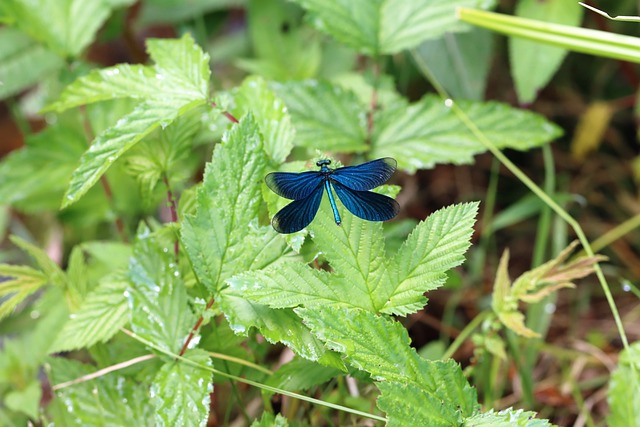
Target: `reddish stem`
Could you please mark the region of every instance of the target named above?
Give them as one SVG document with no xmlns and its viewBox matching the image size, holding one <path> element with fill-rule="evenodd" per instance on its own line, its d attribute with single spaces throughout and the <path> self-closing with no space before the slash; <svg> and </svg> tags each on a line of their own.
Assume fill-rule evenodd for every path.
<svg viewBox="0 0 640 427">
<path fill-rule="evenodd" d="M 88 145 L 95 139 L 89 122 L 85 106 L 81 106 L 80 109 L 82 113 L 83 121 L 83 126 L 86 137 L 87 137 Z M 106 175 L 101 175 L 100 181 L 109 204 L 115 212 L 113 200 L 113 193 L 107 178 Z M 128 238 L 125 232 L 124 222 L 121 217 L 116 215 L 115 222 L 115 226 L 118 234 L 124 243 L 128 243 Z"/>
<path fill-rule="evenodd" d="M 204 315 L 201 315 L 189 334 L 183 346 L 180 351 L 179 356 L 183 356 L 187 349 L 189 344 L 199 329 L 204 319 Z M 207 304 L 206 309 L 205 307 L 205 312 L 211 308 L 215 300 L 212 297 Z"/>
<path fill-rule="evenodd" d="M 167 199 L 169 204 L 171 219 L 173 223 L 178 223 L 177 205 L 176 200 L 173 194 L 167 175 L 163 173 L 163 181 L 166 187 L 167 191 Z M 179 240 L 176 238 L 174 241 L 174 252 L 176 260 L 178 260 L 179 254 Z"/>
<path fill-rule="evenodd" d="M 230 113 L 226 111 L 224 111 L 221 113 L 227 117 L 231 122 L 236 123 L 238 123 L 239 122 L 237 118 L 236 118 Z M 214 102 L 211 103 L 212 107 L 217 108 L 217 104 Z"/>
</svg>

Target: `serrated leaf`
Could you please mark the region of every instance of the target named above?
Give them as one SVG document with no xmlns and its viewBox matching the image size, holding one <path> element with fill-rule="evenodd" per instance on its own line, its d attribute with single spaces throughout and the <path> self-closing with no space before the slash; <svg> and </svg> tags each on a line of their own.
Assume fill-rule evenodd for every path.
<svg viewBox="0 0 640 427">
<path fill-rule="evenodd" d="M 206 166 L 203 186 L 197 192 L 197 213 L 193 216 L 188 216 L 182 224 L 181 234 L 183 243 L 191 259 L 197 276 L 210 292 L 216 292 L 227 277 L 243 269 L 243 265 L 238 265 L 228 258 L 233 247 L 240 244 L 249 232 L 249 225 L 258 215 L 261 200 L 260 189 L 267 161 L 262 142 L 255 119 L 249 115 L 244 118 L 226 134 L 222 142 L 216 146 L 211 162 Z M 235 251 L 236 256 L 241 256 L 240 251 Z"/>
<path fill-rule="evenodd" d="M 226 288 L 221 293 L 219 304 L 235 334 L 248 335 L 250 328 L 254 327 L 271 343 L 281 342 L 289 347 L 297 354 L 307 359 L 340 369 L 344 369 L 344 365 L 338 356 L 334 353 L 327 351 L 322 342 L 313 335 L 302 323 L 297 315 L 290 309 L 275 309 L 249 301 L 239 292 L 231 288 Z"/>
<path fill-rule="evenodd" d="M 396 53 L 402 50 L 414 47 L 424 40 L 430 38 L 436 38 L 446 31 L 458 31 L 464 28 L 455 16 L 455 9 L 460 6 L 477 7 L 489 7 L 491 2 L 471 0 L 454 0 L 445 2 L 436 0 L 358 0 L 354 1 L 338 0 L 294 0 L 314 14 L 314 22 L 318 28 L 330 34 L 339 41 L 371 56 Z"/>
<path fill-rule="evenodd" d="M 150 390 L 153 404 L 156 410 L 155 420 L 158 426 L 206 426 L 209 412 L 210 395 L 213 391 L 212 376 L 211 371 L 190 365 L 181 360 L 173 360 L 165 364 L 156 375 Z M 212 363 L 206 351 L 196 349 L 188 351 L 182 356 L 203 367 L 211 367 Z"/>
<path fill-rule="evenodd" d="M 102 280 L 98 287 L 91 292 L 82 303 L 79 310 L 70 315 L 69 320 L 60 331 L 51 347 L 50 352 L 68 351 L 88 347 L 100 342 L 105 342 L 118 332 L 120 328 L 129 320 L 129 309 L 125 293 L 129 284 L 127 280 L 117 275 L 113 275 Z"/>
<path fill-rule="evenodd" d="M 150 234 L 148 230 L 141 228 L 138 235 L 138 240 L 134 246 L 128 274 L 131 285 L 127 291 L 132 329 L 138 335 L 167 351 L 178 352 L 183 343 L 189 328 L 193 324 L 194 318 L 187 303 L 187 294 L 172 253 L 160 240 L 157 236 Z"/>
<path fill-rule="evenodd" d="M 147 202 L 151 202 L 158 183 L 166 176 L 173 188 L 178 182 L 188 179 L 193 172 L 192 168 L 186 162 L 193 147 L 193 139 L 201 126 L 200 109 L 194 109 L 190 113 L 179 117 L 168 126 L 147 138 L 127 153 L 125 160 L 127 172 L 135 177 L 139 184 L 143 199 Z"/>
<path fill-rule="evenodd" d="M 17 94 L 42 80 L 47 76 L 51 75 L 61 68 L 64 62 L 58 55 L 35 43 L 24 33 L 16 29 L 5 27 L 0 29 L 0 99 L 4 99 Z"/>
<path fill-rule="evenodd" d="M 407 331 L 401 324 L 385 317 L 361 310 L 347 309 L 327 306 L 313 309 L 302 308 L 294 309 L 317 336 L 330 348 L 342 353 L 348 362 L 355 367 L 371 374 L 373 378 L 379 381 L 394 382 L 401 384 L 413 384 L 423 393 L 428 394 L 462 416 L 470 416 L 478 410 L 476 391 L 469 385 L 458 364 L 453 361 L 428 361 L 421 358 L 411 346 Z"/>
<path fill-rule="evenodd" d="M 139 100 L 137 107 L 119 120 L 116 124 L 99 134 L 81 158 L 80 165 L 74 172 L 62 204 L 63 208 L 74 202 L 88 191 L 119 157 L 158 127 L 165 127 L 178 117 L 207 102 L 209 77 L 208 58 L 188 34 L 177 40 L 163 40 L 151 39 L 146 42 L 150 56 L 155 62 L 155 66 L 119 65 L 108 69 L 96 70 L 78 79 L 64 90 L 58 101 L 49 106 L 48 110 L 62 111 L 76 106 L 110 99 L 125 98 L 133 98 Z"/>
<path fill-rule="evenodd" d="M 0 320 L 12 313 L 16 306 L 26 299 L 30 295 L 37 291 L 48 282 L 47 277 L 39 271 L 25 266 L 19 266 L 4 264 L 0 264 L 0 277 L 5 278 L 0 283 Z"/>
<path fill-rule="evenodd" d="M 114 126 L 98 136 L 88 150 L 82 156 L 80 160 L 80 166 L 74 171 L 68 188 L 63 199 L 62 208 L 66 207 L 79 199 L 99 180 L 115 161 L 151 132 L 161 126 L 167 126 L 181 114 L 185 113 L 202 104 L 200 100 L 190 104 L 181 106 L 173 102 L 163 103 L 156 101 L 140 103 L 132 112 L 121 119 Z"/>
<path fill-rule="evenodd" d="M 446 272 L 464 262 L 464 254 L 470 246 L 470 240 L 478 208 L 478 203 L 467 203 L 452 206 L 436 211 L 414 229 L 392 260 L 395 287 L 394 291 L 381 311 L 390 314 L 404 315 L 421 309 L 426 302 L 423 294 L 442 285 L 446 279 Z"/>
<path fill-rule="evenodd" d="M 562 62 L 569 50 L 517 37 L 509 39 L 509 57 L 519 102 L 523 104 L 529 103 L 535 100 L 538 91 L 547 84 Z M 515 12 L 515 16 L 549 23 L 562 24 L 575 27 L 580 25 L 584 10 L 578 2 L 569 2 L 562 0 L 553 0 L 542 2 L 534 0 L 523 0 L 518 2 Z"/>
<path fill-rule="evenodd" d="M 640 369 L 640 342 L 635 342 L 626 350 L 621 353 L 617 369 L 611 374 L 607 398 L 611 412 L 607 419 L 607 425 L 614 427 L 619 427 L 637 425 L 640 418 L 640 380 L 638 376 Z"/>
<path fill-rule="evenodd" d="M 284 162 L 292 149 L 295 132 L 291 123 L 291 119 L 282 100 L 275 96 L 274 92 L 268 88 L 267 83 L 262 77 L 252 76 L 246 79 L 236 92 L 235 101 L 237 108 L 245 114 L 250 111 L 256 120 L 264 139 L 264 150 L 273 161 L 277 163 Z"/>
<path fill-rule="evenodd" d="M 32 257 L 41 271 L 46 275 L 47 279 L 50 283 L 63 289 L 67 288 L 67 278 L 65 274 L 55 261 L 53 261 L 45 251 L 15 235 L 10 237 L 10 240 L 16 245 Z"/>
<path fill-rule="evenodd" d="M 118 5 L 108 1 L 98 0 L 88 2 L 83 0 L 59 0 L 55 1 L 41 0 L 3 0 L 4 6 L 5 19 L 15 25 L 35 39 L 47 45 L 61 57 L 77 57 L 94 39 L 96 33 L 110 15 L 111 9 Z M 130 4 L 134 1 L 123 1 L 119 4 Z"/>
<path fill-rule="evenodd" d="M 377 402 L 378 407 L 386 413 L 388 420 L 386 427 L 402 427 L 410 425 L 436 427 L 452 427 L 460 425 L 461 415 L 453 405 L 445 404 L 437 397 L 422 390 L 414 384 L 405 384 L 393 382 L 381 382 L 376 384 L 382 393 Z"/>
<path fill-rule="evenodd" d="M 453 99 L 483 100 L 488 74 L 492 61 L 494 35 L 488 30 L 476 27 L 472 27 L 469 31 L 454 33 L 443 33 L 441 37 L 423 42 L 411 52 L 421 71 L 429 79 L 431 74 Z M 426 69 L 430 73 L 425 73 Z"/>
<path fill-rule="evenodd" d="M 495 413 L 493 409 L 484 413 L 477 414 L 464 420 L 463 427 L 470 427 L 550 427 L 554 426 L 548 420 L 538 419 L 534 418 L 537 413 L 530 411 L 526 411 L 519 409 L 508 408 Z"/>
<path fill-rule="evenodd" d="M 56 424 L 68 425 L 90 425 L 103 427 L 122 426 L 144 426 L 153 425 L 153 407 L 149 404 L 148 385 L 134 381 L 130 378 L 111 373 L 88 382 L 77 383 L 71 387 L 66 387 L 56 391 L 56 398 L 52 402 L 66 423 L 62 424 L 60 418 Z M 47 360 L 50 367 L 51 381 L 54 385 L 79 378 L 95 372 L 95 367 L 71 359 L 56 357 L 52 357 Z"/>
<path fill-rule="evenodd" d="M 296 132 L 296 144 L 323 151 L 352 152 L 364 151 L 368 149 L 366 142 L 366 111 L 357 98 L 353 93 L 330 83 L 314 81 L 294 82 L 273 85 L 275 91 L 284 101 L 291 116 Z"/>
<path fill-rule="evenodd" d="M 474 155 L 485 152 L 485 148 L 458 118 L 442 99 L 433 95 L 428 95 L 418 102 L 410 105 L 400 103 L 378 114 L 375 123 L 371 157 L 392 157 L 397 160 L 399 168 L 411 172 L 420 169 L 430 168 L 439 163 L 463 164 L 471 162 Z M 561 129 L 541 116 L 528 111 L 515 109 L 505 104 L 493 102 L 456 101 L 459 107 L 489 140 L 499 148 L 510 148 L 520 150 L 527 150 L 548 143 L 562 134 Z"/>
</svg>

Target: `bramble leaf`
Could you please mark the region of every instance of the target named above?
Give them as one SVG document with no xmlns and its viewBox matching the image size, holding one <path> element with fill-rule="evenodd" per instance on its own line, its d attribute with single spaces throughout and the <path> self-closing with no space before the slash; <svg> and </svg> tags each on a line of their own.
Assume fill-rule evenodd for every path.
<svg viewBox="0 0 640 427">
<path fill-rule="evenodd" d="M 375 123 L 371 157 L 394 157 L 398 162 L 398 168 L 414 173 L 416 169 L 430 168 L 439 163 L 448 163 L 459 164 L 470 163 L 475 155 L 486 151 L 485 147 L 459 119 L 439 96 L 428 95 L 416 103 L 409 105 L 399 102 L 394 106 L 378 113 Z M 510 148 L 520 150 L 527 150 L 547 143 L 562 134 L 561 129 L 537 114 L 496 102 L 455 101 L 470 119 L 489 140 L 499 148 Z"/>
<path fill-rule="evenodd" d="M 34 269 L 26 266 L 19 266 L 4 264 L 0 264 L 0 276 L 7 279 L 0 282 L 0 320 L 12 313 L 16 306 L 26 299 L 30 295 L 37 291 L 48 282 L 47 276 L 40 271 Z"/>
<path fill-rule="evenodd" d="M 553 425 L 547 420 L 539 419 L 535 419 L 535 412 L 518 409 L 509 408 L 497 412 L 493 409 L 487 412 L 477 414 L 464 420 L 463 427 L 510 427 L 514 426 L 531 427 L 552 427 Z"/>
<path fill-rule="evenodd" d="M 158 426 L 206 426 L 209 412 L 210 395 L 213 391 L 212 376 L 210 371 L 190 365 L 181 360 L 172 360 L 165 364 L 156 375 L 150 389 L 151 398 L 156 411 L 155 418 Z M 211 367 L 212 363 L 207 353 L 202 350 L 196 349 L 185 352 L 184 357 L 203 367 Z"/>
<path fill-rule="evenodd" d="M 460 6 L 475 7 L 489 7 L 493 2 L 470 0 L 452 0 L 448 1 L 428 0 L 328 0 L 294 0 L 312 13 L 315 25 L 320 29 L 330 34 L 339 41 L 371 56 L 396 53 L 402 50 L 414 47 L 426 39 L 437 38 L 446 31 L 458 31 L 465 28 L 456 18 L 455 9 Z"/>
<path fill-rule="evenodd" d="M 296 130 L 296 143 L 309 148 L 324 151 L 355 152 L 367 150 L 366 139 L 366 111 L 357 98 L 353 93 L 335 85 L 311 80 L 304 82 L 293 82 L 273 85 L 275 91 L 284 101 L 291 117 Z"/>
<path fill-rule="evenodd" d="M 127 291 L 132 329 L 138 335 L 167 351 L 176 352 L 180 350 L 189 328 L 195 321 L 187 303 L 187 293 L 174 260 L 173 254 L 158 236 L 151 234 L 146 228 L 140 228 L 138 235 L 138 239 L 134 246 L 128 274 L 131 284 Z"/>
</svg>

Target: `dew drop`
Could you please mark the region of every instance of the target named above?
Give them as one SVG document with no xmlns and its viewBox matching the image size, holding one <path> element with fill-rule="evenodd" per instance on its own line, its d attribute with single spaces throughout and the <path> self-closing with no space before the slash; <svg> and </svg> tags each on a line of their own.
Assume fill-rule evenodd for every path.
<svg viewBox="0 0 640 427">
<path fill-rule="evenodd" d="M 453 106 L 454 102 L 452 99 L 448 98 L 446 99 L 445 99 L 444 103 L 447 108 L 451 108 Z"/>
<path fill-rule="evenodd" d="M 549 303 L 544 306 L 545 313 L 552 314 L 556 311 L 556 305 L 553 303 Z"/>
</svg>

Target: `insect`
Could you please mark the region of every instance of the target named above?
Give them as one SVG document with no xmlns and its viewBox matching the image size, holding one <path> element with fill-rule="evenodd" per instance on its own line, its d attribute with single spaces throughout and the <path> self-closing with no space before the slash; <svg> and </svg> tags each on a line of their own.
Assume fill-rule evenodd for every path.
<svg viewBox="0 0 640 427">
<path fill-rule="evenodd" d="M 351 213 L 360 218 L 371 221 L 384 221 L 395 217 L 399 211 L 399 205 L 394 199 L 368 190 L 379 186 L 388 180 L 396 169 L 397 162 L 392 158 L 382 158 L 354 166 L 343 167 L 333 169 L 329 167 L 331 160 L 319 160 L 316 164 L 321 170 L 296 173 L 276 172 L 266 175 L 265 181 L 269 188 L 281 197 L 294 200 L 273 216 L 272 225 L 277 232 L 287 234 L 302 230 L 313 220 L 319 208 L 324 191 L 326 190 L 337 226 L 342 222 L 334 196 L 334 192 L 342 203 Z"/>
</svg>

